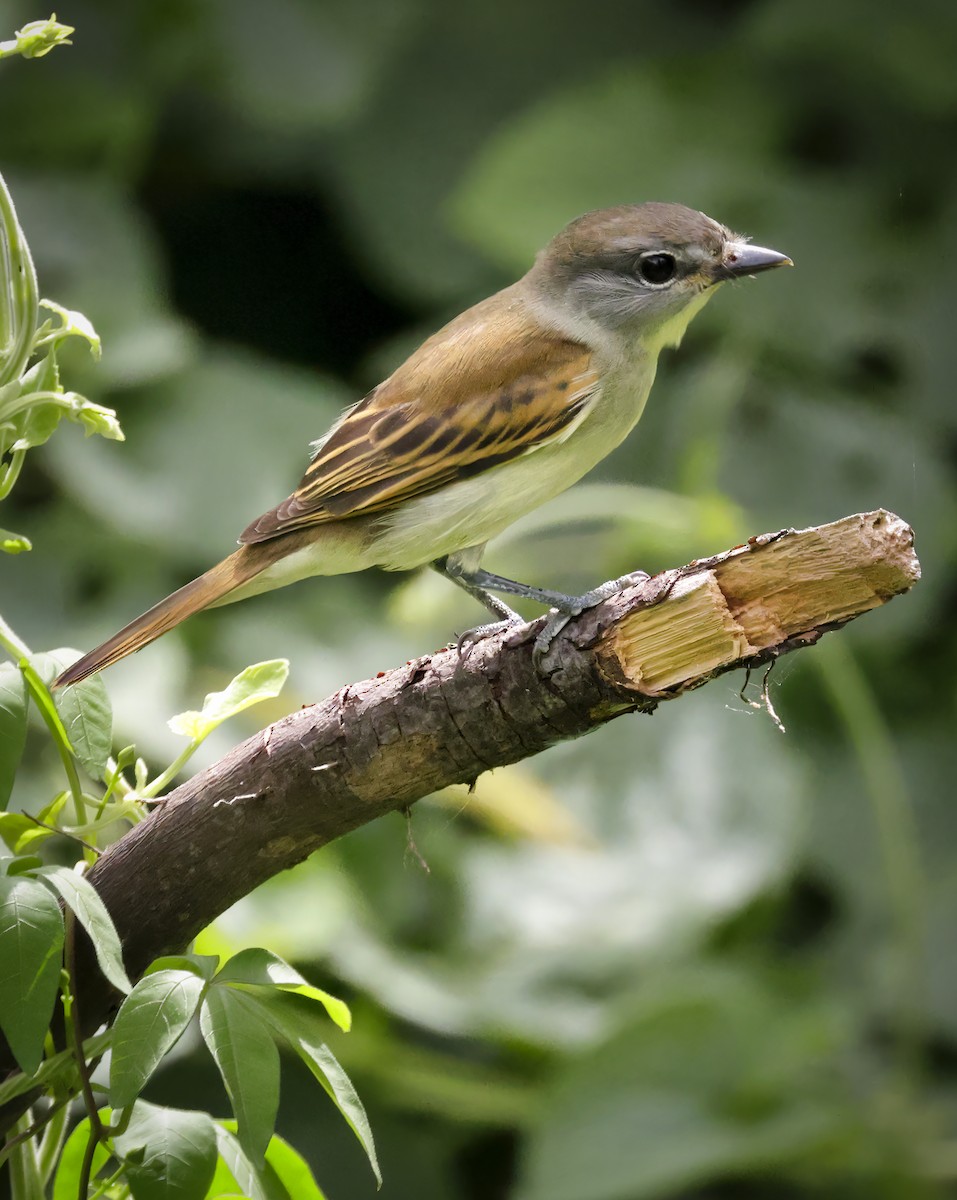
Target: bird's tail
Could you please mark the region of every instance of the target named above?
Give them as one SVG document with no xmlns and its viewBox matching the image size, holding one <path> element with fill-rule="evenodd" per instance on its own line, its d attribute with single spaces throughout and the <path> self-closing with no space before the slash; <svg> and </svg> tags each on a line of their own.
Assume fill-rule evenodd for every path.
<svg viewBox="0 0 957 1200">
<path fill-rule="evenodd" d="M 53 684 L 54 688 L 72 685 L 109 666 L 153 641 L 193 614 L 222 601 L 231 592 L 260 572 L 264 565 L 262 558 L 243 547 L 203 574 L 162 600 L 60 674 Z"/>
</svg>

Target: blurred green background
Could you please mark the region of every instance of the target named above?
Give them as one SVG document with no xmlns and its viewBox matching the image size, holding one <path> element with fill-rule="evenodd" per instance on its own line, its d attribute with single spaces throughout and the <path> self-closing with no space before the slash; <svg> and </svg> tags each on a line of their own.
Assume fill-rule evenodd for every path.
<svg viewBox="0 0 957 1200">
<path fill-rule="evenodd" d="M 229 550 L 238 531 L 298 481 L 311 440 L 442 321 L 524 271 L 537 248 L 568 219 L 591 207 L 647 199 L 679 200 L 792 255 L 798 269 L 724 289 L 665 362 L 640 430 L 578 490 L 522 522 L 487 554 L 489 568 L 571 591 L 632 568 L 673 566 L 771 528 L 808 525 L 884 505 L 914 524 L 925 577 L 914 593 L 778 667 L 771 689 L 788 734 L 742 702 L 731 676 L 647 719 L 632 717 L 415 810 L 411 835 L 432 873 L 421 870 L 399 816 L 358 831 L 226 914 L 208 945 L 268 944 L 355 1005 L 355 1032 L 333 1043 L 369 1108 L 390 1197 L 424 1200 L 583 1200 L 957 1196 L 957 834 L 954 665 L 957 318 L 957 8 L 951 0 L 595 0 L 591 3 L 401 0 L 71 0 L 57 15 L 77 28 L 73 48 L 0 66 L 0 159 L 37 261 L 42 293 L 88 314 L 104 339 L 103 364 L 70 358 L 66 383 L 119 410 L 128 441 L 119 446 L 64 427 L 28 464 L 2 523 L 33 538 L 33 553 L 0 560 L 0 609 L 32 647 L 89 646 Z M 269 718 L 441 644 L 481 615 L 441 579 L 366 575 L 308 582 L 195 620 L 107 675 L 119 734 L 160 766 L 180 748 L 164 722 L 250 662 L 284 654 L 292 660 L 291 685 Z M 309 1079 L 288 1064 L 280 1122 L 333 1200 L 371 1199 L 375 1186 L 358 1147 Z M 148 1092 L 154 1100 L 227 1112 L 212 1069 L 186 1045 Z M 50 798 L 58 766 L 37 753 L 24 774 L 23 803 Z M 2 37 L 46 12 L 15 0 L 4 5 Z M 208 762 L 251 727 L 234 722 L 206 747 Z"/>
</svg>

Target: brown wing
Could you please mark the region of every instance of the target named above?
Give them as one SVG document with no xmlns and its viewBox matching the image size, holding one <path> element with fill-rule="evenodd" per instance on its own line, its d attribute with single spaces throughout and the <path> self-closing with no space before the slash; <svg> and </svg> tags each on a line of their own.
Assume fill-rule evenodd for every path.
<svg viewBox="0 0 957 1200">
<path fill-rule="evenodd" d="M 596 394 L 597 378 L 587 347 L 541 332 L 540 325 L 530 323 L 520 302 L 502 305 L 503 294 L 473 308 L 426 342 L 404 365 L 343 417 L 322 442 L 295 493 L 251 524 L 239 540 L 243 543 L 260 542 L 303 526 L 385 511 L 409 499 L 488 470 L 556 438 L 568 431 Z"/>
</svg>

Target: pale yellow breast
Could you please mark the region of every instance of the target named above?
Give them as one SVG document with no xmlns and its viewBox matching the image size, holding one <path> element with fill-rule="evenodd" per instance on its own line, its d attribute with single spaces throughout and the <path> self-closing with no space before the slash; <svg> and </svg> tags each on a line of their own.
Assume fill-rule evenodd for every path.
<svg viewBox="0 0 957 1200">
<path fill-rule="evenodd" d="M 582 478 L 627 436 L 640 417 L 655 376 L 655 361 L 644 358 L 609 376 L 581 421 L 565 437 L 484 473 L 408 502 L 382 517 L 371 549 L 375 563 L 389 570 L 408 570 L 443 556 L 490 540 L 521 516 L 548 501 Z"/>
</svg>

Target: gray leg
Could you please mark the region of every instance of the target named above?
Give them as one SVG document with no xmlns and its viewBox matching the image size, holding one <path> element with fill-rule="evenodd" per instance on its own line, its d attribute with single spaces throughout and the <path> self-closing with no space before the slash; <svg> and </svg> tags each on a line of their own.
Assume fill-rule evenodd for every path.
<svg viewBox="0 0 957 1200">
<path fill-rule="evenodd" d="M 580 596 L 571 595 L 510 580 L 479 568 L 470 574 L 470 581 L 482 589 L 488 589 L 533 600 L 571 616 L 577 615 L 586 609 L 613 595 L 629 583 L 636 582 L 648 577 L 639 572 L 637 578 L 625 577 L 621 580 L 611 580 Z"/>
<path fill-rule="evenodd" d="M 480 625 L 466 631 L 457 639 L 459 654 L 465 657 L 473 644 L 516 624 L 523 624 L 523 618 L 502 601 L 475 581 L 474 574 L 484 548 L 483 544 L 435 561 L 431 564 L 432 568 L 460 587 L 490 611 L 498 620 Z"/>
<path fill-rule="evenodd" d="M 494 595 L 494 591 L 529 599 L 556 610 L 536 640 L 536 649 L 542 654 L 556 635 L 569 619 L 615 594 L 627 586 L 642 582 L 648 578 L 645 572 L 637 572 L 604 583 L 580 596 L 574 596 L 513 581 L 484 570 L 479 564 L 484 545 L 450 555 L 431 564 L 439 572 L 461 587 L 499 618 L 497 622 L 471 630 L 460 639 L 460 647 L 465 640 L 478 640 L 509 625 L 521 622 L 522 618 Z"/>
<path fill-rule="evenodd" d="M 462 568 L 455 559 L 454 555 L 431 563 L 434 569 L 464 590 L 503 622 L 510 624 L 521 622 L 522 618 L 507 605 L 484 587 L 480 581 L 475 578 L 473 573 Z"/>
</svg>

